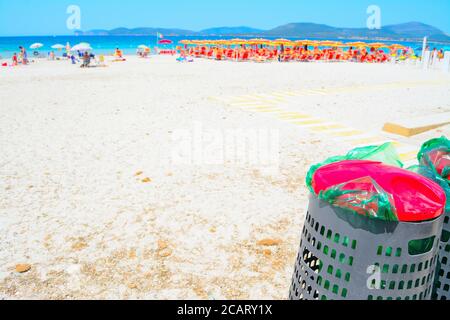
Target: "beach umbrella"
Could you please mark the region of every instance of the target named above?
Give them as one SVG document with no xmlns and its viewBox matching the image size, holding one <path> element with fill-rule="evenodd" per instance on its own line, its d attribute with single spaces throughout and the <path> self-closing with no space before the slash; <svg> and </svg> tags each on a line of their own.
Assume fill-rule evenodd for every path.
<svg viewBox="0 0 450 320">
<path fill-rule="evenodd" d="M 81 43 L 79 44 L 78 44 L 71 48 L 71 51 L 91 51 L 92 49 L 90 45 L 91 44 L 85 43 Z"/>
<path fill-rule="evenodd" d="M 232 42 L 229 44 L 236 45 L 242 45 L 247 44 L 247 41 L 243 39 L 233 39 L 229 42 Z"/>
<path fill-rule="evenodd" d="M 362 42 L 350 42 L 352 43 L 347 43 L 346 46 L 348 47 L 352 46 L 350 47 L 366 47 L 367 45 L 366 43 Z"/>
<path fill-rule="evenodd" d="M 51 47 L 52 49 L 61 50 L 67 47 L 61 44 L 56 44 Z"/>
<path fill-rule="evenodd" d="M 296 45 L 300 45 L 315 46 L 319 46 L 319 42 L 318 41 L 308 40 L 301 40 L 299 41 L 295 41 Z"/>
<path fill-rule="evenodd" d="M 166 39 L 162 39 L 164 40 L 161 40 L 157 43 L 162 44 L 172 44 L 173 42 L 173 41 Z"/>
<path fill-rule="evenodd" d="M 324 41 L 320 41 L 319 44 L 320 46 L 327 47 L 338 47 L 344 45 L 340 42 L 336 41 L 331 41 L 328 40 Z"/>
<path fill-rule="evenodd" d="M 382 48 L 389 47 L 385 44 L 383 43 L 372 43 L 368 44 L 369 47 L 378 48 Z"/>
<path fill-rule="evenodd" d="M 407 48 L 403 45 L 399 44 L 394 44 L 389 47 L 391 48 L 401 50 L 401 49 L 405 49 Z"/>
<path fill-rule="evenodd" d="M 31 45 L 30 48 L 33 49 L 38 49 L 43 47 L 44 45 L 41 43 L 35 43 Z"/>
<path fill-rule="evenodd" d="M 148 49 L 148 46 L 144 45 L 140 45 L 139 44 L 138 49 L 144 49 L 142 50 Z"/>
<path fill-rule="evenodd" d="M 291 45 L 294 43 L 290 40 L 286 39 L 276 39 L 274 42 L 274 43 L 286 45 Z"/>
<path fill-rule="evenodd" d="M 260 38 L 254 38 L 256 39 L 251 39 L 247 42 L 250 44 L 254 44 L 257 45 L 261 44 L 265 44 L 269 42 L 269 40 Z"/>
</svg>

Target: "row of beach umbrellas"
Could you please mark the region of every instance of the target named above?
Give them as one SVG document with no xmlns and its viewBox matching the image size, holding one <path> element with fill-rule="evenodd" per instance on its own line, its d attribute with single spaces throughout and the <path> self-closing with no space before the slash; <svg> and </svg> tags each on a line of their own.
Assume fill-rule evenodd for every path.
<svg viewBox="0 0 450 320">
<path fill-rule="evenodd" d="M 65 45 L 59 44 L 52 45 L 51 48 L 57 50 L 61 50 L 66 49 L 72 51 L 92 51 L 92 49 L 89 43 L 87 43 L 83 42 L 78 44 L 73 47 L 71 47 L 71 49 L 69 44 Z M 41 43 L 35 43 L 30 46 L 30 49 L 39 49 L 45 46 Z"/>
<path fill-rule="evenodd" d="M 51 48 L 56 50 L 60 50 L 67 49 L 71 51 L 92 51 L 92 48 L 89 43 L 87 43 L 83 42 L 83 43 L 78 44 L 71 48 L 69 44 L 65 45 L 59 44 L 52 45 Z M 45 46 L 41 43 L 35 43 L 30 46 L 31 49 L 39 49 Z M 138 49 L 144 50 L 149 49 L 149 47 L 143 44 L 138 46 Z M 164 43 L 163 40 L 158 43 L 165 44 L 170 44 L 173 42 L 167 39 Z"/>
<path fill-rule="evenodd" d="M 233 39 L 229 40 L 183 40 L 179 43 L 186 45 L 222 45 L 226 46 L 239 45 L 255 45 L 278 46 L 282 45 L 287 46 L 302 46 L 306 45 L 310 46 L 329 47 L 364 47 L 383 48 L 387 48 L 404 49 L 405 47 L 400 44 L 371 43 L 361 42 L 355 42 L 345 43 L 338 41 L 333 41 L 327 40 L 323 41 L 309 40 L 300 40 L 294 41 L 286 39 L 278 39 L 274 40 L 262 39 L 252 39 L 248 40 L 244 39 Z"/>
</svg>

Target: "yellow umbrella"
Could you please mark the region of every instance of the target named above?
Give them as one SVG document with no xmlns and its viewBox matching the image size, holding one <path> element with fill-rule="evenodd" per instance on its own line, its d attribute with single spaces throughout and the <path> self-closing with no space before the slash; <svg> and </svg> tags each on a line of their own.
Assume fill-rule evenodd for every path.
<svg viewBox="0 0 450 320">
<path fill-rule="evenodd" d="M 294 46 L 296 44 L 292 41 L 287 39 L 278 39 L 274 41 L 273 42 L 273 43 L 275 46 L 278 45 L 290 46 Z"/>
<path fill-rule="evenodd" d="M 270 43 L 270 41 L 266 39 L 258 38 L 260 39 L 252 39 L 247 42 L 250 44 L 255 44 L 253 45 L 265 44 Z"/>
<path fill-rule="evenodd" d="M 407 48 L 403 45 L 399 44 L 394 44 L 390 46 L 390 48 L 403 49 Z"/>
<path fill-rule="evenodd" d="M 246 44 L 247 42 L 246 40 L 242 39 L 232 39 L 231 42 L 235 44 Z"/>
<path fill-rule="evenodd" d="M 336 47 L 344 45 L 340 42 L 336 41 L 330 41 L 326 40 L 328 41 L 320 41 L 319 44 L 321 46 Z"/>
<path fill-rule="evenodd" d="M 387 45 L 383 43 L 371 43 L 367 45 L 370 47 L 379 48 L 387 47 Z"/>
<path fill-rule="evenodd" d="M 298 42 L 301 43 L 304 45 L 312 46 L 316 46 L 320 44 L 319 43 L 318 41 L 308 40 L 302 40 Z"/>
<path fill-rule="evenodd" d="M 283 43 L 292 43 L 292 41 L 288 39 L 281 38 L 279 39 L 274 40 L 274 42 Z"/>
<path fill-rule="evenodd" d="M 351 47 L 349 46 L 354 47 L 367 47 L 367 43 L 361 42 L 350 42 L 352 43 L 347 43 L 346 46 Z"/>
</svg>

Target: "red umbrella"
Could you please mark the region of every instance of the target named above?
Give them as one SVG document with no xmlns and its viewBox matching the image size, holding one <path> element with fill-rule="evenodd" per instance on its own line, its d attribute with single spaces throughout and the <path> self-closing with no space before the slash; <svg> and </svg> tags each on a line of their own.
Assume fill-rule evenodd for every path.
<svg viewBox="0 0 450 320">
<path fill-rule="evenodd" d="M 173 41 L 166 39 L 162 39 L 164 40 L 161 40 L 157 43 L 162 44 L 172 44 L 173 42 Z"/>
</svg>

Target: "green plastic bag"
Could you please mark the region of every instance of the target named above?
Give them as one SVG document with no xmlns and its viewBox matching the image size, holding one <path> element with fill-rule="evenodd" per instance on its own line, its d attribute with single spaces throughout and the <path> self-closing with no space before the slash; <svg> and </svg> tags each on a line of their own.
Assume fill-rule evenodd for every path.
<svg viewBox="0 0 450 320">
<path fill-rule="evenodd" d="M 422 147 L 418 155 L 418 158 L 420 165 L 408 169 L 420 174 L 434 181 L 440 185 L 446 194 L 447 199 L 446 208 L 446 213 L 450 212 L 450 140 L 445 137 L 440 137 L 442 138 L 433 139 L 425 143 Z"/>
<path fill-rule="evenodd" d="M 450 183 L 450 141 L 445 137 L 435 139 L 431 140 L 425 143 L 422 148 L 418 155 L 418 159 L 420 164 L 427 167 L 433 171 L 434 173 Z"/>
<path fill-rule="evenodd" d="M 309 171 L 306 178 L 306 182 L 309 189 L 313 194 L 314 192 L 312 187 L 313 177 L 317 170 L 326 165 L 342 161 L 349 160 L 368 160 L 382 162 L 386 164 L 402 168 L 404 167 L 403 163 L 402 163 L 394 145 L 391 143 L 387 143 L 380 146 L 372 146 L 357 148 L 350 151 L 347 155 L 343 156 L 338 156 L 332 157 L 328 159 L 322 163 L 318 164 L 312 166 Z"/>
<path fill-rule="evenodd" d="M 374 219 L 388 221 L 398 221 L 398 217 L 396 213 L 393 196 L 386 192 L 370 177 L 365 177 L 359 179 L 341 184 L 320 192 L 318 196 L 319 199 L 328 203 L 335 207 L 338 207 L 348 211 Z"/>
</svg>

